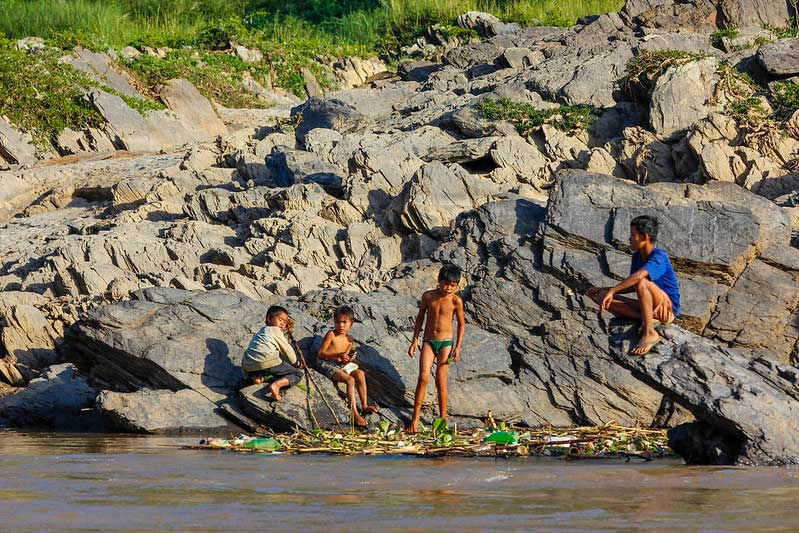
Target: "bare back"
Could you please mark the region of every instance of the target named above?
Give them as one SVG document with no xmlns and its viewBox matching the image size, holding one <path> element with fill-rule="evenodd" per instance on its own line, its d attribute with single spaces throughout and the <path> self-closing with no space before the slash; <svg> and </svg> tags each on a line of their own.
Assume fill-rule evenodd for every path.
<svg viewBox="0 0 799 533">
<path fill-rule="evenodd" d="M 462 309 L 463 304 L 461 298 L 455 294 L 444 294 L 437 289 L 424 292 L 422 299 L 422 306 L 426 311 L 424 333 L 423 338 L 427 340 L 445 340 L 454 338 L 453 323 L 453 319 L 458 309 Z"/>
</svg>

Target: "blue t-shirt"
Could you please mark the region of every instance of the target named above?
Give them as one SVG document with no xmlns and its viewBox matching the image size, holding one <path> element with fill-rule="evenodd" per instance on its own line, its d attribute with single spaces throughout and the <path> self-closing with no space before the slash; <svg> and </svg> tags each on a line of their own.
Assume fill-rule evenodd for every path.
<svg viewBox="0 0 799 533">
<path fill-rule="evenodd" d="M 680 299 L 678 283 L 672 265 L 666 252 L 659 248 L 654 248 L 652 252 L 645 263 L 642 262 L 642 258 L 638 252 L 633 253 L 630 271 L 630 276 L 642 268 L 648 272 L 649 279 L 665 292 L 671 300 L 673 311 L 676 317 L 680 315 Z"/>
</svg>

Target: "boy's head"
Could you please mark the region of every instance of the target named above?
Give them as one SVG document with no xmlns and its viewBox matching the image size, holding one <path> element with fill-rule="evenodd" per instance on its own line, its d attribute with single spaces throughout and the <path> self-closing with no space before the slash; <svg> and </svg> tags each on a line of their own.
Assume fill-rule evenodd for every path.
<svg viewBox="0 0 799 533">
<path fill-rule="evenodd" d="M 454 293 L 457 289 L 459 285 L 461 277 L 461 272 L 460 268 L 452 264 L 446 264 L 440 269 L 438 277 L 438 288 L 445 293 L 450 294 Z"/>
<path fill-rule="evenodd" d="M 354 311 L 348 306 L 339 306 L 334 312 L 334 318 L 335 330 L 337 334 L 346 334 L 350 329 L 354 321 Z"/>
<path fill-rule="evenodd" d="M 286 330 L 289 320 L 289 316 L 288 312 L 283 306 L 274 305 L 269 307 L 266 314 L 266 323 L 271 326 L 278 327 L 282 330 Z"/>
<path fill-rule="evenodd" d="M 632 250 L 637 251 L 641 249 L 647 242 L 653 244 L 656 242 L 658 234 L 658 223 L 657 218 L 647 215 L 643 215 L 634 218 L 630 224 L 630 236 L 629 243 Z"/>
</svg>

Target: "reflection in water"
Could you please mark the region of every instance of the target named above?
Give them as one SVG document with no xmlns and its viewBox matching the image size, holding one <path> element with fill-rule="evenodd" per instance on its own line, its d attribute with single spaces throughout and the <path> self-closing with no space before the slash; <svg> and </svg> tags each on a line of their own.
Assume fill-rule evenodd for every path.
<svg viewBox="0 0 799 533">
<path fill-rule="evenodd" d="M 425 459 L 380 457 L 276 456 L 180 450 L 179 444 L 192 443 L 197 439 L 95 435 L 35 434 L 0 431 L 0 511 L 4 529 L 61 529 L 90 527 L 102 530 L 147 529 L 193 529 L 214 530 L 282 528 L 322 530 L 443 529 L 483 530 L 488 529 L 763 529 L 783 527 L 796 521 L 795 503 L 799 498 L 799 478 L 795 469 L 700 468 L 683 466 L 678 460 L 639 464 L 616 462 L 573 463 L 549 459 Z"/>
</svg>

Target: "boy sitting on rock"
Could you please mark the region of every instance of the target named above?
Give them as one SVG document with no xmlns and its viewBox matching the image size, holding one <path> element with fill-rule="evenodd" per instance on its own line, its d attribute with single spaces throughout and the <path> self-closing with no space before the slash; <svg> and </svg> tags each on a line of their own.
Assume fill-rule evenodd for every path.
<svg viewBox="0 0 799 533">
<path fill-rule="evenodd" d="M 255 384 L 268 383 L 271 396 L 274 401 L 281 401 L 280 388 L 296 385 L 302 379 L 302 373 L 297 367 L 297 355 L 286 337 L 284 333 L 288 325 L 290 318 L 287 310 L 281 306 L 273 305 L 267 310 L 266 323 L 253 337 L 245 351 L 242 362 L 242 366 L 248 380 Z"/>
<path fill-rule="evenodd" d="M 360 427 L 367 427 L 367 421 L 358 413 L 356 405 L 356 388 L 364 414 L 376 413 L 379 407 L 367 403 L 367 390 L 365 373 L 353 363 L 356 356 L 352 337 L 348 334 L 354 322 L 354 312 L 349 306 L 339 306 L 334 313 L 334 329 L 330 330 L 324 337 L 320 348 L 317 354 L 316 369 L 335 383 L 344 383 L 347 388 L 347 396 L 354 423 Z"/>
<path fill-rule="evenodd" d="M 591 287 L 585 294 L 600 305 L 600 313 L 606 309 L 616 316 L 642 320 L 641 335 L 638 343 L 630 352 L 635 355 L 645 355 L 662 339 L 654 328 L 654 321 L 669 325 L 680 313 L 680 299 L 678 282 L 667 253 L 655 245 L 658 233 L 658 222 L 656 218 L 644 215 L 631 220 L 629 244 L 633 252 L 629 277 L 612 288 Z M 636 291 L 638 300 L 617 295 Z"/>
</svg>

